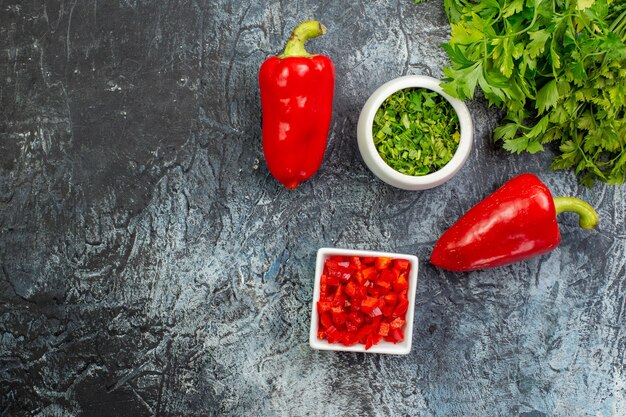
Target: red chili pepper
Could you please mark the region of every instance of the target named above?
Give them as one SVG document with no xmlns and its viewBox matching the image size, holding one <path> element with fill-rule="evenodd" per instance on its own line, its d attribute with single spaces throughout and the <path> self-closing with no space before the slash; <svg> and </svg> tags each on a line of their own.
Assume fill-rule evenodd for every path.
<svg viewBox="0 0 626 417">
<path fill-rule="evenodd" d="M 442 268 L 453 271 L 467 271 L 501 266 L 533 257 L 553 250 L 560 242 L 560 235 L 556 215 L 565 211 L 572 211 L 578 214 L 580 228 L 589 229 L 596 227 L 598 219 L 597 213 L 590 205 L 579 199 L 567 197 L 553 198 L 549 190 L 534 174 L 522 174 L 512 179 L 471 209 L 446 231 L 436 243 L 431 258 L 431 263 Z"/>
<path fill-rule="evenodd" d="M 304 47 L 306 40 L 326 34 L 326 28 L 318 21 L 305 21 L 296 28 L 287 43 L 283 54 L 277 57 L 270 57 L 262 65 L 259 72 L 259 79 L 263 117 L 262 136 L 263 148 L 268 167 L 273 176 L 289 189 L 294 189 L 303 181 L 309 178 L 318 170 L 324 155 L 331 118 L 335 71 L 332 61 L 326 56 L 309 54 Z"/>
</svg>

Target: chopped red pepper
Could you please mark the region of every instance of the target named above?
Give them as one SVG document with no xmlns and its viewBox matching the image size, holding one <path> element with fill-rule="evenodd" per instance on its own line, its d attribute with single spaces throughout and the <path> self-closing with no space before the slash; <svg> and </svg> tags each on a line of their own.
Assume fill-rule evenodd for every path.
<svg viewBox="0 0 626 417">
<path fill-rule="evenodd" d="M 376 281 L 376 285 L 377 285 L 384 288 L 390 288 L 393 281 L 394 281 L 395 275 L 391 270 L 386 269 L 386 270 L 381 271 L 379 279 Z"/>
<path fill-rule="evenodd" d="M 353 281 L 351 281 L 346 284 L 345 288 L 345 292 L 349 297 L 354 298 L 357 294 L 358 288 L 358 284 Z"/>
<path fill-rule="evenodd" d="M 332 276 L 324 275 L 325 279 L 323 280 L 322 285 L 333 286 L 338 286 L 340 283 L 340 281 L 338 277 L 336 276 Z"/>
<path fill-rule="evenodd" d="M 387 336 L 389 332 L 390 328 L 390 324 L 388 323 L 381 323 L 381 324 L 379 328 L 378 334 L 382 336 Z"/>
<path fill-rule="evenodd" d="M 326 329 L 326 333 L 327 339 L 330 343 L 334 343 L 340 339 L 341 333 L 332 325 Z"/>
<path fill-rule="evenodd" d="M 333 325 L 332 320 L 332 319 L 329 313 L 322 313 L 320 317 L 320 322 L 322 326 L 328 329 L 329 328 Z"/>
<path fill-rule="evenodd" d="M 381 288 L 376 286 L 369 286 L 367 289 L 367 294 L 377 299 L 381 294 Z"/>
<path fill-rule="evenodd" d="M 393 287 L 395 291 L 400 291 L 408 289 L 409 285 L 405 274 L 404 273 L 399 275 L 393 283 Z"/>
<path fill-rule="evenodd" d="M 384 296 L 384 298 L 385 304 L 388 306 L 394 306 L 397 302 L 398 298 L 397 294 L 393 293 L 390 293 Z"/>
<path fill-rule="evenodd" d="M 325 339 L 330 343 L 339 343 L 349 346 L 359 343 L 365 345 L 366 350 L 383 340 L 396 343 L 404 339 L 403 329 L 406 325 L 405 316 L 409 306 L 407 295 L 409 285 L 408 276 L 411 264 L 408 260 L 385 257 L 351 257 L 331 256 L 325 263 L 320 287 L 325 286 L 324 292 L 320 291 L 320 298 L 317 304 L 320 326 L 317 338 Z"/>
<path fill-rule="evenodd" d="M 378 307 L 378 298 L 374 297 L 369 297 L 368 295 L 361 303 L 361 310 L 365 313 L 371 313 L 374 309 Z"/>
<path fill-rule="evenodd" d="M 343 296 L 343 287 L 339 285 L 335 293 L 332 303 L 333 306 L 344 306 L 345 304 L 346 298 L 344 294 Z"/>
<path fill-rule="evenodd" d="M 352 268 L 357 271 L 361 271 L 363 268 L 361 261 L 359 257 L 352 257 L 350 258 L 351 266 Z"/>
<path fill-rule="evenodd" d="M 393 315 L 399 317 L 404 315 L 408 309 L 409 304 L 407 300 L 403 300 L 398 303 L 398 304 L 395 309 Z"/>
<path fill-rule="evenodd" d="M 379 308 L 381 307 L 376 307 L 369 313 L 370 317 L 377 317 L 382 315 L 383 314 L 381 309 Z"/>
<path fill-rule="evenodd" d="M 395 318 L 390 324 L 390 327 L 393 329 L 398 329 L 403 327 L 405 323 L 405 320 L 404 320 L 399 317 Z"/>
<path fill-rule="evenodd" d="M 357 340 L 362 343 L 366 343 L 364 341 L 366 337 L 370 334 L 372 330 L 372 326 L 370 325 L 364 325 L 358 332 L 356 336 Z"/>
<path fill-rule="evenodd" d="M 353 333 L 346 333 L 344 336 L 342 341 L 340 342 L 344 345 L 347 346 L 351 346 L 357 343 L 358 341 Z"/>
<path fill-rule="evenodd" d="M 345 323 L 346 329 L 348 332 L 353 333 L 357 331 L 358 329 L 358 328 L 357 324 L 352 321 L 348 320 Z"/>
<path fill-rule="evenodd" d="M 394 269 L 396 269 L 400 271 L 408 271 L 410 267 L 410 261 L 403 259 L 397 259 L 395 260 L 394 261 Z"/>
<path fill-rule="evenodd" d="M 338 278 L 337 284 L 341 281 L 347 281 L 351 278 L 352 274 L 352 270 L 348 268 L 351 263 L 340 261 L 328 260 L 325 266 L 326 274 L 328 278 Z"/>
<path fill-rule="evenodd" d="M 362 274 L 365 281 L 373 281 L 375 280 L 378 273 L 377 269 L 374 267 L 368 267 L 362 271 Z"/>
<path fill-rule="evenodd" d="M 323 313 L 324 312 L 330 311 L 332 304 L 331 302 L 323 301 L 318 301 L 317 306 L 318 307 L 318 311 Z"/>
<path fill-rule="evenodd" d="M 359 326 L 364 323 L 364 319 L 363 315 L 356 312 L 351 312 L 349 315 L 348 319 L 356 325 Z"/>
<path fill-rule="evenodd" d="M 404 335 L 401 329 L 392 329 L 389 331 L 389 335 L 384 339 L 386 340 L 394 343 L 398 343 L 404 339 Z"/>
<path fill-rule="evenodd" d="M 337 312 L 333 311 L 331 314 L 332 316 L 332 320 L 335 325 L 339 327 L 345 325 L 347 317 L 347 314 L 342 311 Z"/>
<path fill-rule="evenodd" d="M 392 261 L 392 258 L 384 257 L 377 257 L 375 261 L 375 266 L 377 270 L 383 270 L 388 268 Z"/>
<path fill-rule="evenodd" d="M 344 308 L 342 307 L 331 307 L 331 313 L 335 313 L 335 314 L 339 313 L 343 313 L 344 312 Z"/>
<path fill-rule="evenodd" d="M 393 305 L 383 306 L 382 309 L 383 315 L 386 317 L 392 316 L 394 312 L 395 308 Z"/>
</svg>

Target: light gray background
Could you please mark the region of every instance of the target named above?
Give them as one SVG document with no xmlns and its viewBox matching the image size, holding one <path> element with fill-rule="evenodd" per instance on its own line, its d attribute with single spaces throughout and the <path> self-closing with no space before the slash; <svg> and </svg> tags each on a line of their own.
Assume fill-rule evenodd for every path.
<svg viewBox="0 0 626 417">
<path fill-rule="evenodd" d="M 0 0 L 0 415 L 5 416 L 254 416 L 625 416 L 625 188 L 598 185 L 590 191 L 579 185 L 571 172 L 549 172 L 550 154 L 511 156 L 491 142 L 500 114 L 480 100 L 468 103 L 475 122 L 475 148 L 461 173 L 440 188 L 423 192 L 400 191 L 380 182 L 361 164 L 354 131 L 360 108 L 377 86 L 404 73 L 440 76 L 448 60 L 439 45 L 450 35 L 441 0 L 416 6 L 411 1 L 282 1 Z M 412 353 L 405 357 L 311 351 L 307 342 L 315 253 L 322 246 L 396 251 L 418 255 L 421 260 Z M 286 191 L 267 172 L 260 144 L 260 111 L 256 72 L 265 57 L 279 52 L 294 26 L 308 18 L 316 18 L 329 27 L 329 34 L 310 43 L 309 50 L 332 56 L 337 70 L 333 120 L 325 160 L 316 176 L 294 191 Z M 561 216 L 562 244 L 552 253 L 514 266 L 466 274 L 448 274 L 429 265 L 428 258 L 436 238 L 465 211 L 515 174 L 533 171 L 558 195 L 580 196 L 598 208 L 601 221 L 598 231 L 581 231 L 573 215 Z"/>
</svg>

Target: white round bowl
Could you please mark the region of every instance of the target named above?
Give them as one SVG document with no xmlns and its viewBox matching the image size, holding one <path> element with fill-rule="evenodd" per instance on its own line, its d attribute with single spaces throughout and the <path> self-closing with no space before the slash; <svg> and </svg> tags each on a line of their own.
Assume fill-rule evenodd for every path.
<svg viewBox="0 0 626 417">
<path fill-rule="evenodd" d="M 381 180 L 395 187 L 408 190 L 423 190 L 435 187 L 442 184 L 452 178 L 460 169 L 467 159 L 471 151 L 473 139 L 473 125 L 470 113 L 465 103 L 444 93 L 439 85 L 441 81 L 433 77 L 417 75 L 409 75 L 394 79 L 380 86 L 369 98 L 361 111 L 357 127 L 357 136 L 359 149 L 363 159 L 370 170 Z M 437 171 L 423 176 L 412 176 L 401 173 L 390 167 L 382 158 L 375 147 L 372 130 L 375 114 L 386 98 L 398 91 L 407 88 L 425 88 L 436 92 L 445 98 L 453 107 L 458 117 L 460 125 L 460 141 L 457 149 L 453 157 L 444 167 Z"/>
</svg>

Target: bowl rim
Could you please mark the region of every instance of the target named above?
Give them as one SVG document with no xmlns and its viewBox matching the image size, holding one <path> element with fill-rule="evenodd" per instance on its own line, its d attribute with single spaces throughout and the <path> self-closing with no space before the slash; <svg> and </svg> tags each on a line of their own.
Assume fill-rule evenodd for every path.
<svg viewBox="0 0 626 417">
<path fill-rule="evenodd" d="M 419 259 L 414 255 L 377 251 L 324 247 L 317 250 L 314 289 L 311 304 L 311 319 L 309 335 L 309 343 L 312 349 L 320 350 L 343 351 L 354 352 L 405 355 L 411 352 L 414 319 L 415 299 L 419 267 Z M 405 259 L 411 262 L 411 270 L 409 274 L 409 289 L 407 295 L 409 306 L 406 314 L 405 337 L 402 342 L 395 344 L 383 340 L 366 351 L 365 346 L 361 344 L 350 346 L 345 346 L 341 344 L 331 344 L 326 341 L 317 339 L 318 321 L 317 303 L 320 292 L 320 279 L 325 261 L 330 255 L 372 257 L 391 257 L 395 259 Z"/>
<path fill-rule="evenodd" d="M 407 75 L 390 80 L 374 91 L 365 104 L 359 118 L 359 125 L 364 124 L 363 128 L 358 129 L 358 136 L 365 134 L 366 138 L 359 138 L 359 146 L 361 153 L 366 152 L 371 155 L 372 159 L 365 161 L 372 171 L 379 170 L 383 177 L 374 172 L 383 181 L 388 182 L 384 177 L 390 178 L 392 182 L 411 186 L 434 186 L 439 185 L 453 177 L 463 165 L 471 152 L 473 137 L 473 123 L 469 110 L 464 102 L 445 93 L 440 86 L 441 80 L 429 76 L 421 75 Z M 377 151 L 374 143 L 372 130 L 375 114 L 385 100 L 394 93 L 407 88 L 424 88 L 436 92 L 449 102 L 458 116 L 460 127 L 460 139 L 459 144 L 451 160 L 442 168 L 432 173 L 421 176 L 413 176 L 400 173 L 387 164 Z M 371 161 L 376 167 L 369 166 Z"/>
</svg>

